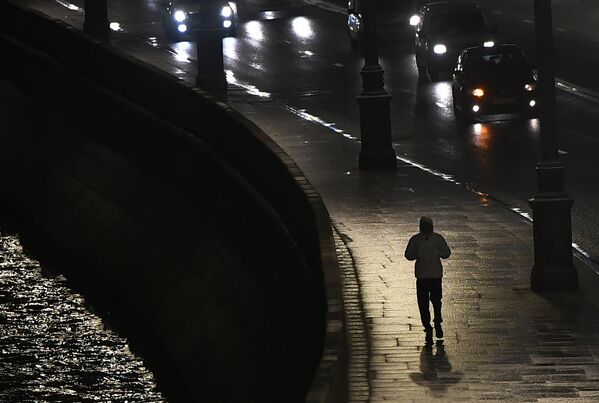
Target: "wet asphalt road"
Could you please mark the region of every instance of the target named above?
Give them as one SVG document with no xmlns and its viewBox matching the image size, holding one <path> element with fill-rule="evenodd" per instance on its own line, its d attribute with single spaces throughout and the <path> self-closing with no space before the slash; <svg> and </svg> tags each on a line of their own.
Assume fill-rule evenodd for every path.
<svg viewBox="0 0 599 403">
<path fill-rule="evenodd" d="M 391 110 L 393 143 L 398 155 L 439 171 L 524 211 L 530 211 L 527 201 L 536 191 L 534 171 L 539 155 L 538 145 L 539 135 L 538 121 L 494 122 L 458 128 L 453 116 L 449 81 L 434 83 L 418 79 L 412 52 L 412 35 L 409 29 L 399 29 L 396 39 L 380 44 L 380 62 L 385 71 L 386 88 L 392 96 Z M 347 17 L 341 12 L 333 12 L 309 6 L 303 15 L 269 20 L 252 20 L 240 24 L 237 37 L 224 39 L 225 66 L 229 81 L 256 94 L 256 101 L 275 101 L 348 135 L 359 136 L 358 108 L 355 99 L 361 89 L 360 72 L 363 62 L 359 52 L 350 47 L 345 26 Z M 599 191 L 598 133 L 599 104 L 558 90 L 557 95 L 560 156 L 566 166 L 566 190 L 573 199 L 573 240 L 599 261 Z M 590 66 L 598 66 L 599 42 L 595 28 L 599 14 L 590 0 L 554 0 L 554 21 L 556 41 L 556 73 L 558 77 L 597 90 L 599 86 Z M 122 47 L 141 48 L 145 46 L 164 47 L 170 51 L 170 62 L 188 70 L 195 61 L 196 47 L 191 42 L 167 43 L 162 31 L 161 3 L 156 0 L 109 0 L 109 19 L 118 23 L 121 31 L 113 35 L 113 41 L 121 42 Z M 479 2 L 484 7 L 491 22 L 497 26 L 502 39 L 522 45 L 531 59 L 535 58 L 534 45 L 533 2 L 506 1 L 501 3 L 484 0 Z M 82 20 L 81 12 L 70 11 L 55 0 L 26 0 L 40 8 L 53 8 L 55 12 L 74 15 L 73 20 Z M 82 7 L 82 1 L 73 0 L 74 4 Z"/>
</svg>

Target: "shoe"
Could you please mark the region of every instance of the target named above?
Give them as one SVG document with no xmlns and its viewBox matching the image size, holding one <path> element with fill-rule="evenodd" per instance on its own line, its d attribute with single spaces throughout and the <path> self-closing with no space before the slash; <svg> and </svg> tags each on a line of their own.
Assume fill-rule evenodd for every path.
<svg viewBox="0 0 599 403">
<path fill-rule="evenodd" d="M 443 330 L 441 326 L 441 324 L 435 324 L 435 334 L 437 339 L 443 339 L 444 335 Z"/>
<path fill-rule="evenodd" d="M 432 329 L 430 330 L 426 330 L 425 339 L 425 345 L 427 346 L 431 346 L 433 343 L 433 338 Z"/>
</svg>

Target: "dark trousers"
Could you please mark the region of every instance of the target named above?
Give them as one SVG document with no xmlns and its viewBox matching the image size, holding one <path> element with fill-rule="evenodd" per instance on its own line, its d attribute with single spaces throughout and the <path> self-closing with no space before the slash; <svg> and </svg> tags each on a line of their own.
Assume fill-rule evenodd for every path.
<svg viewBox="0 0 599 403">
<path fill-rule="evenodd" d="M 430 322 L 431 320 L 429 308 L 429 302 L 432 303 L 434 312 L 434 322 L 440 324 L 442 320 L 441 308 L 442 304 L 442 278 L 438 278 L 436 279 L 417 279 L 416 283 L 417 289 L 417 299 L 422 323 L 426 331 L 430 331 L 432 328 Z"/>
</svg>

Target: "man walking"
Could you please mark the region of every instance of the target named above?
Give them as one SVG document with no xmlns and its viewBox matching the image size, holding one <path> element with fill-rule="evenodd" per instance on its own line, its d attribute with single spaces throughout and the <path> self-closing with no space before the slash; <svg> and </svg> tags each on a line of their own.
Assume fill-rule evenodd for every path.
<svg viewBox="0 0 599 403">
<path fill-rule="evenodd" d="M 432 329 L 430 321 L 429 301 L 433 304 L 434 320 L 436 339 L 443 340 L 441 305 L 442 293 L 442 282 L 443 270 L 441 258 L 445 259 L 449 257 L 451 252 L 443 236 L 433 231 L 433 220 L 429 217 L 423 216 L 420 220 L 420 232 L 411 237 L 406 248 L 405 257 L 410 261 L 415 260 L 415 271 L 418 305 L 422 323 L 424 327 L 426 345 L 433 345 Z"/>
</svg>

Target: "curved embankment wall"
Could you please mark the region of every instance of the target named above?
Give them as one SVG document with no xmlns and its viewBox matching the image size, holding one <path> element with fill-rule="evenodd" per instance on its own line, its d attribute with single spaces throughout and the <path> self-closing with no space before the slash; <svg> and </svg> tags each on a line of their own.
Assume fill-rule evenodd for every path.
<svg viewBox="0 0 599 403">
<path fill-rule="evenodd" d="M 224 104 L 220 104 L 173 77 L 94 40 L 68 26 L 6 1 L 0 1 L 0 45 L 4 61 L 0 70 L 52 111 L 54 123 L 44 131 L 14 134 L 5 132 L 0 136 L 0 164 L 2 175 L 2 196 L 28 224 L 22 231 L 36 234 L 81 264 L 71 274 L 101 295 L 126 307 L 119 315 L 133 328 L 132 334 L 145 348 L 142 352 L 165 379 L 173 401 L 278 401 L 344 401 L 345 367 L 340 285 L 329 219 L 323 203 L 288 156 L 257 127 Z"/>
</svg>

